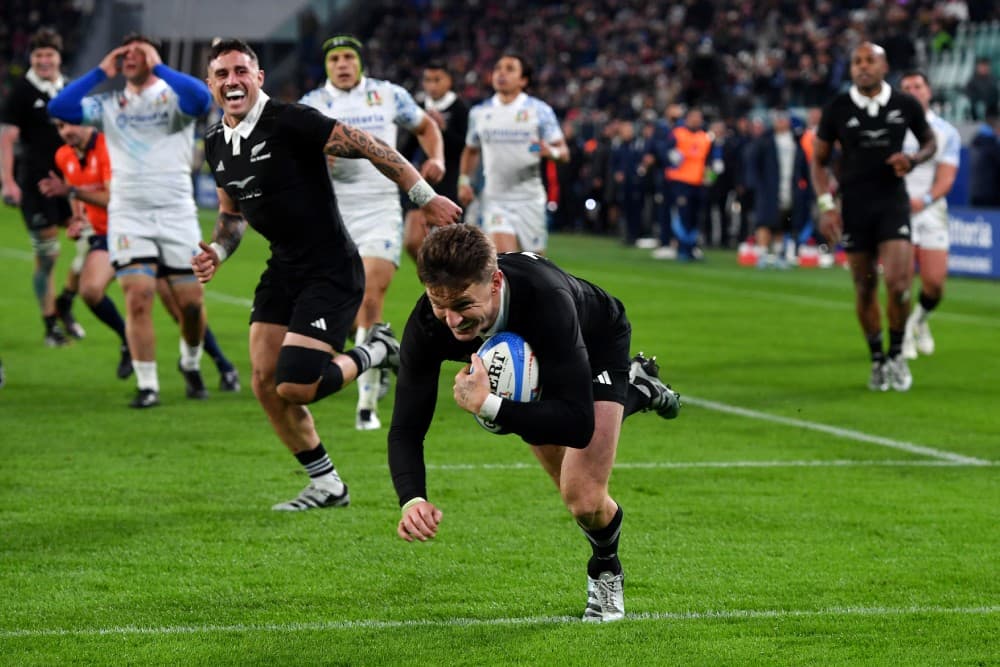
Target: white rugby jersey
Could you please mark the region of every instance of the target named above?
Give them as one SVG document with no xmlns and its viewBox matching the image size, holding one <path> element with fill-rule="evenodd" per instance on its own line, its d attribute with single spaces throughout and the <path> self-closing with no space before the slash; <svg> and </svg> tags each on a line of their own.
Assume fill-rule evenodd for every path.
<svg viewBox="0 0 1000 667">
<path fill-rule="evenodd" d="M 912 198 L 919 198 L 930 192 L 934 179 L 936 168 L 939 163 L 949 164 L 957 167 L 960 160 L 961 140 L 957 129 L 937 115 L 932 111 L 928 110 L 926 116 L 928 122 L 935 134 L 937 145 L 937 149 L 933 158 L 918 165 L 909 173 L 905 177 L 905 183 L 908 195 Z M 914 154 L 919 148 L 919 142 L 912 132 L 908 131 L 904 139 L 903 150 L 905 154 Z"/>
<path fill-rule="evenodd" d="M 408 92 L 400 86 L 387 81 L 362 77 L 357 85 L 349 91 L 340 90 L 329 82 L 303 96 L 300 102 L 346 124 L 363 130 L 383 140 L 390 146 L 396 147 L 398 124 L 412 131 L 422 122 L 425 114 Z M 397 196 L 398 187 L 366 159 L 350 159 L 337 157 L 331 172 L 337 198 L 346 203 L 357 198 L 381 198 L 385 196 Z"/>
<path fill-rule="evenodd" d="M 480 149 L 485 181 L 484 193 L 488 198 L 523 199 L 545 197 L 539 166 L 540 158 L 537 150 L 532 150 L 532 145 L 541 142 L 550 143 L 564 139 L 556 115 L 548 104 L 522 92 L 510 104 L 503 104 L 497 94 L 470 109 L 466 144 Z"/>
<path fill-rule="evenodd" d="M 82 101 L 83 123 L 94 126 L 104 132 L 111 162 L 112 174 L 109 208 L 109 216 L 119 210 L 143 210 L 160 207 L 189 208 L 193 215 L 196 211 L 193 195 L 192 176 L 195 118 L 181 111 L 176 93 L 162 79 L 137 94 L 124 90 L 113 91 L 85 97 Z"/>
</svg>

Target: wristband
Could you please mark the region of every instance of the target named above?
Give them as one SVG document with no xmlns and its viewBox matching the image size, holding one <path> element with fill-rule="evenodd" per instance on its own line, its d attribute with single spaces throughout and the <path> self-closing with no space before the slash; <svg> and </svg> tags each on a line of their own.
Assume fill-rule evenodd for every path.
<svg viewBox="0 0 1000 667">
<path fill-rule="evenodd" d="M 471 186 L 471 177 L 465 174 L 460 174 L 457 182 L 458 186 Z"/>
<path fill-rule="evenodd" d="M 420 179 L 410 188 L 407 194 L 411 202 L 419 207 L 423 207 L 436 197 L 436 193 L 433 189 L 424 179 Z"/>
<path fill-rule="evenodd" d="M 418 496 L 411 499 L 401 506 L 401 514 L 405 515 L 408 510 L 418 504 L 426 501 L 426 499 Z"/>
<path fill-rule="evenodd" d="M 67 198 L 72 200 L 76 198 L 78 191 L 76 186 L 69 186 L 67 193 Z"/>
<path fill-rule="evenodd" d="M 817 202 L 818 207 L 821 213 L 824 213 L 836 210 L 836 206 L 832 194 L 828 193 L 824 193 L 818 197 Z"/>
<path fill-rule="evenodd" d="M 558 147 L 553 146 L 549 146 L 550 159 L 554 161 L 558 161 L 562 156 L 562 154 Z"/>
<path fill-rule="evenodd" d="M 212 242 L 210 246 L 215 252 L 219 259 L 219 264 L 223 263 L 228 257 L 228 253 L 223 246 L 216 242 Z"/>
<path fill-rule="evenodd" d="M 929 191 L 923 196 L 922 200 L 925 208 L 931 206 L 935 200 Z"/>
<path fill-rule="evenodd" d="M 486 398 L 478 412 L 478 416 L 483 419 L 489 421 L 494 421 L 502 404 L 503 399 L 496 395 L 491 393 Z"/>
</svg>

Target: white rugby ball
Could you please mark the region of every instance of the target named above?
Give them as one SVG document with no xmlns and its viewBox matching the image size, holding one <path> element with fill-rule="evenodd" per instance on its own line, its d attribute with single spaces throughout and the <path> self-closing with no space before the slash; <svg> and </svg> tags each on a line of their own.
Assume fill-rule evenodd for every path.
<svg viewBox="0 0 1000 667">
<path fill-rule="evenodd" d="M 511 332 L 499 332 L 484 342 L 477 352 L 484 364 L 490 383 L 491 393 L 505 399 L 521 402 L 528 402 L 537 400 L 540 391 L 538 363 L 530 345 L 518 334 Z M 500 426 L 475 414 L 476 421 L 486 430 L 498 434 L 507 432 Z"/>
</svg>

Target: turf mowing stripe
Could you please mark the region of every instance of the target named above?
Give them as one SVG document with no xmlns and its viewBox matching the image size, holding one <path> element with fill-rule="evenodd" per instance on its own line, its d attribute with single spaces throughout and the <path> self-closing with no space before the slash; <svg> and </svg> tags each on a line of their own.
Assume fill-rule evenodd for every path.
<svg viewBox="0 0 1000 667">
<path fill-rule="evenodd" d="M 878 445 L 929 457 L 971 465 L 990 465 L 989 461 L 912 443 L 873 435 L 853 430 L 792 418 L 769 414 L 710 400 L 685 395 L 683 399 L 685 403 L 709 409 L 750 418 L 827 433 L 834 436 Z"/>
<path fill-rule="evenodd" d="M 223 633 L 324 631 L 358 629 L 388 629 L 418 627 L 446 627 L 546 625 L 581 622 L 578 616 L 537 616 L 506 618 L 459 618 L 392 620 L 373 619 L 281 624 L 245 624 L 153 627 L 123 626 L 104 628 L 69 628 L 0 630 L 0 638 L 8 639 L 21 638 L 70 636 L 142 635 L 177 635 Z M 626 620 L 638 621 L 655 620 L 684 620 L 779 619 L 833 616 L 875 617 L 921 615 L 990 615 L 1000 613 L 1000 606 L 948 607 L 931 605 L 904 607 L 834 607 L 816 610 L 716 610 L 677 612 L 642 612 L 626 614 Z"/>
<path fill-rule="evenodd" d="M 617 461 L 614 466 L 615 470 L 626 469 L 732 469 L 755 468 L 772 468 L 877 467 L 961 467 L 970 466 L 977 467 L 997 465 L 992 461 L 961 462 L 936 459 L 934 460 L 819 460 L 725 461 L 685 462 L 627 462 Z M 427 464 L 425 468 L 443 471 L 519 470 L 538 469 L 538 463 L 509 463 L 502 464 Z"/>
</svg>

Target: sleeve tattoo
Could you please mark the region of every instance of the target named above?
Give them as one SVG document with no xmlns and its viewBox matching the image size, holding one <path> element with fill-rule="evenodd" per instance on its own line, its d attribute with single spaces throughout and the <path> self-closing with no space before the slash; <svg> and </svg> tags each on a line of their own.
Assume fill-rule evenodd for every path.
<svg viewBox="0 0 1000 667">
<path fill-rule="evenodd" d="M 338 122 L 335 126 L 324 149 L 327 154 L 339 157 L 355 159 L 367 159 L 384 175 L 398 184 L 404 172 L 407 163 L 397 151 L 382 140 L 360 129 Z"/>
<path fill-rule="evenodd" d="M 217 221 L 214 232 L 214 241 L 220 244 L 225 250 L 228 255 L 232 255 L 238 247 L 246 229 L 247 222 L 243 215 L 226 212 L 220 212 Z"/>
</svg>

